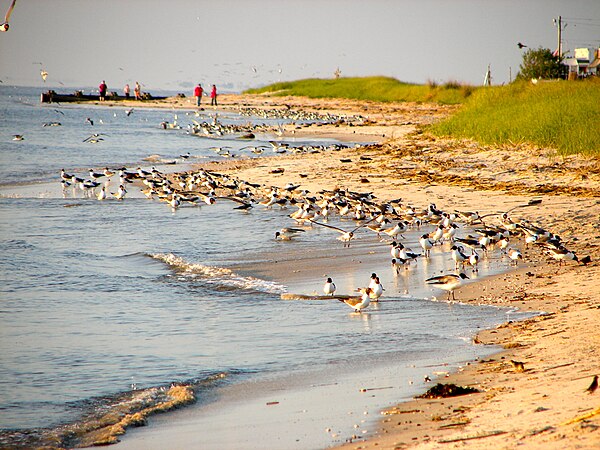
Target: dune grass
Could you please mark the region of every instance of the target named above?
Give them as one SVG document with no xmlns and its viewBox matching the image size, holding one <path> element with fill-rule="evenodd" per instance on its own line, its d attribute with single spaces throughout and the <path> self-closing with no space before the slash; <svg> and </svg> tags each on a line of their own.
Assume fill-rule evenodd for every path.
<svg viewBox="0 0 600 450">
<path fill-rule="evenodd" d="M 452 81 L 442 84 L 430 83 L 423 85 L 407 83 L 388 77 L 379 76 L 379 77 L 344 78 L 334 79 L 307 79 L 295 81 L 277 83 L 257 89 L 249 89 L 244 93 L 252 94 L 271 93 L 282 96 L 303 96 L 313 98 L 341 98 L 381 102 L 433 102 L 443 104 L 460 104 L 478 88 Z"/>
<path fill-rule="evenodd" d="M 422 85 L 405 83 L 389 77 L 367 77 L 363 78 L 311 79 L 277 83 L 262 88 L 245 91 L 251 94 L 270 93 L 283 96 L 289 95 L 316 98 L 341 98 L 382 102 L 430 102 L 444 104 L 462 104 L 459 110 L 449 118 L 428 128 L 431 132 L 439 136 L 473 139 L 482 143 L 515 145 L 526 143 L 556 149 L 559 155 L 579 154 L 600 157 L 600 140 L 597 135 L 600 119 L 600 79 L 596 78 L 580 81 L 562 81 L 540 82 L 535 85 L 528 82 L 516 82 L 506 86 L 475 87 L 451 81 L 440 85 L 433 82 Z"/>
<path fill-rule="evenodd" d="M 585 81 L 563 81 L 541 82 L 536 85 L 526 82 L 514 83 L 510 85 L 480 89 L 471 96 L 458 112 L 449 118 L 430 127 L 430 131 L 439 136 L 470 138 L 482 143 L 495 144 L 507 144 L 531 143 L 538 146 L 556 149 L 559 155 L 564 156 L 577 153 L 596 157 L 600 156 L 600 79 L 590 79 Z"/>
</svg>

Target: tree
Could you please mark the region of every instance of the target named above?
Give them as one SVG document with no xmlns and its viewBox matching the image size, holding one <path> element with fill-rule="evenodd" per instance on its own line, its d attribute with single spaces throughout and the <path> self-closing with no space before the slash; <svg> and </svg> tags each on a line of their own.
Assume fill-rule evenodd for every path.
<svg viewBox="0 0 600 450">
<path fill-rule="evenodd" d="M 537 49 L 528 49 L 523 55 L 519 73 L 517 75 L 516 79 L 527 80 L 537 78 L 551 79 L 556 78 L 562 78 L 564 73 L 564 67 L 562 64 L 562 57 L 556 56 L 548 49 L 541 47 Z"/>
</svg>

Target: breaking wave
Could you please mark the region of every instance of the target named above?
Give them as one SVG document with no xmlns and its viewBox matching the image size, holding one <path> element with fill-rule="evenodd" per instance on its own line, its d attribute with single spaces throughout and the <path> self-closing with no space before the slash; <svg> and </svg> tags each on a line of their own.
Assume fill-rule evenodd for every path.
<svg viewBox="0 0 600 450">
<path fill-rule="evenodd" d="M 200 281 L 210 286 L 216 290 L 226 290 L 239 289 L 274 294 L 281 294 L 286 292 L 285 286 L 275 282 L 259 279 L 254 277 L 242 276 L 227 268 L 212 266 L 189 262 L 182 258 L 171 253 L 166 254 L 162 253 L 148 254 L 149 257 L 161 261 L 166 264 L 173 270 L 183 277 L 188 277 L 196 281 Z"/>
</svg>

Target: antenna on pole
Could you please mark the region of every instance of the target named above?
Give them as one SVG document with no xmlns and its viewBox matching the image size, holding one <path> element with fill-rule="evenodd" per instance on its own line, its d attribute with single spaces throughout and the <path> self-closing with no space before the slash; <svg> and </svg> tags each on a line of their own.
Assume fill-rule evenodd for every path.
<svg viewBox="0 0 600 450">
<path fill-rule="evenodd" d="M 562 57 L 562 31 L 565 27 L 566 29 L 567 24 L 562 22 L 562 16 L 557 17 L 559 18 L 554 18 L 553 21 L 554 25 L 557 26 L 557 49 L 555 52 L 555 56 L 560 57 L 558 58 Z"/>
</svg>

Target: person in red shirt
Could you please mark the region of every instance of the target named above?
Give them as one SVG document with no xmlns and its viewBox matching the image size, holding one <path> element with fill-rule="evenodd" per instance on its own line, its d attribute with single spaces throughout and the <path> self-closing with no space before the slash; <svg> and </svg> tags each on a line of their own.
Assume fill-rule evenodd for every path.
<svg viewBox="0 0 600 450">
<path fill-rule="evenodd" d="M 211 98 L 211 106 L 217 106 L 217 90 L 216 85 L 213 84 L 210 96 Z"/>
<path fill-rule="evenodd" d="M 201 104 L 201 98 L 203 94 L 203 88 L 202 88 L 200 83 L 195 87 L 194 91 L 194 95 L 196 98 L 196 105 L 199 107 Z"/>
<path fill-rule="evenodd" d="M 106 94 L 107 90 L 107 86 L 104 80 L 103 80 L 101 84 L 99 86 L 99 100 L 104 102 Z"/>
</svg>

